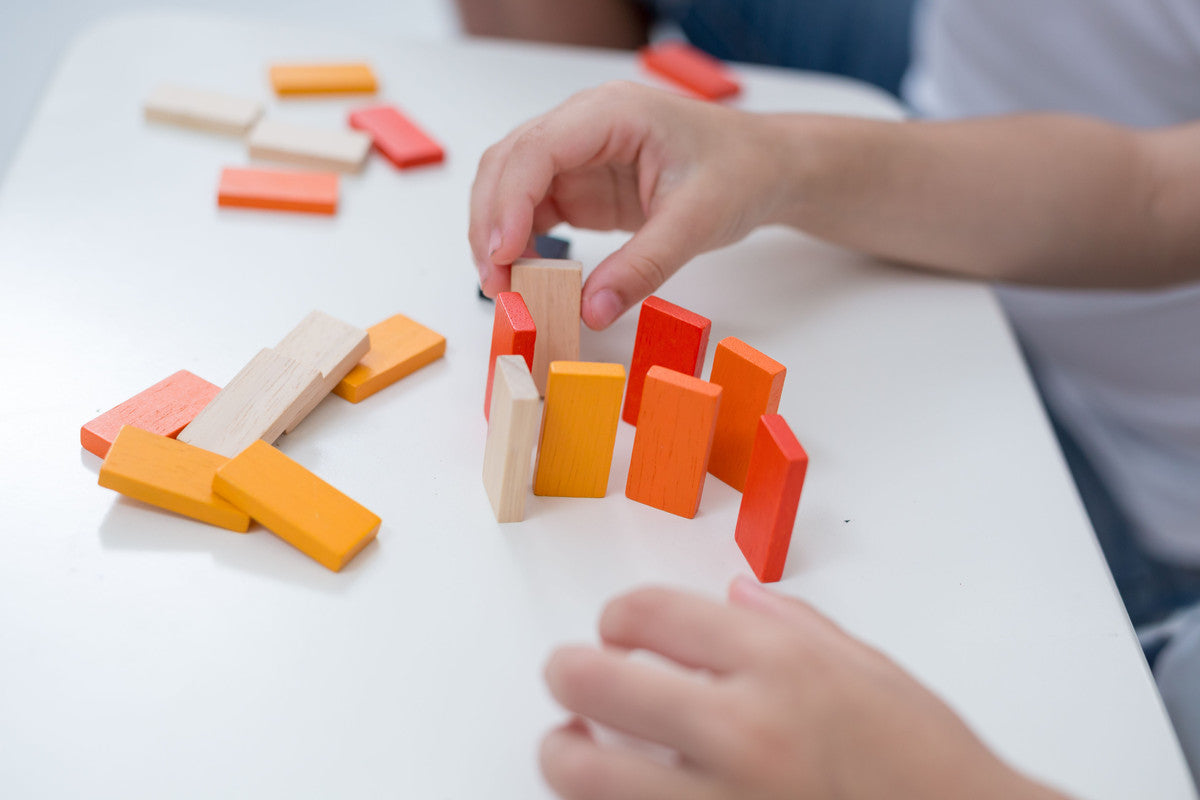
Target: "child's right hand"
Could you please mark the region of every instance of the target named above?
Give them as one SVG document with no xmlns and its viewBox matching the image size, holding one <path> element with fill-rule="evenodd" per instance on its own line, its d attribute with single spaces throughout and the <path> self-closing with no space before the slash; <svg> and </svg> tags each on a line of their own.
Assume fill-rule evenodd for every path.
<svg viewBox="0 0 1200 800">
<path fill-rule="evenodd" d="M 765 118 L 633 84 L 609 84 L 577 94 L 556 109 L 521 126 L 483 154 L 472 189 L 469 238 L 485 293 L 493 295 L 508 288 L 511 262 L 525 253 L 532 237 L 563 221 L 580 228 L 634 231 L 634 237 L 594 268 L 583 289 L 582 316 L 588 326 L 600 330 L 657 288 L 687 261 L 700 253 L 738 241 L 767 219 L 780 200 L 775 189 L 781 183 Z"/>
</svg>

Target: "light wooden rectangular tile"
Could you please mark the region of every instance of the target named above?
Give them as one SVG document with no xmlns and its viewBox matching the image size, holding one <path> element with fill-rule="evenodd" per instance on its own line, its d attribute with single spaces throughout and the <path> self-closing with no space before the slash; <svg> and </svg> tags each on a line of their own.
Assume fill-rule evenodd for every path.
<svg viewBox="0 0 1200 800">
<path fill-rule="evenodd" d="M 498 523 L 523 520 L 525 500 L 530 491 L 531 456 L 539 431 L 541 401 L 525 359 L 519 355 L 500 355 L 495 361 L 491 412 L 484 454 L 483 482 Z"/>
<path fill-rule="evenodd" d="M 263 104 L 256 100 L 210 91 L 173 85 L 162 85 L 153 90 L 144 103 L 144 113 L 147 120 L 173 124 L 216 133 L 244 136 L 263 114 Z"/>
<path fill-rule="evenodd" d="M 290 433 L 333 389 L 354 367 L 369 349 L 370 341 L 367 331 L 344 322 L 319 310 L 314 310 L 274 348 L 275 352 L 315 368 L 322 376 L 321 387 L 308 404 L 301 406 L 284 431 Z"/>
<path fill-rule="evenodd" d="M 550 363 L 554 361 L 577 361 L 579 357 L 582 266 L 579 262 L 563 259 L 519 259 L 512 264 L 511 285 L 512 291 L 520 293 L 536 325 L 537 333 L 534 349 L 532 374 L 540 393 L 545 394 Z"/>
<path fill-rule="evenodd" d="M 250 157 L 280 161 L 318 169 L 330 169 L 348 172 L 357 172 L 362 168 L 371 146 L 371 137 L 358 131 L 318 128 L 264 119 L 254 126 L 248 139 Z"/>
</svg>

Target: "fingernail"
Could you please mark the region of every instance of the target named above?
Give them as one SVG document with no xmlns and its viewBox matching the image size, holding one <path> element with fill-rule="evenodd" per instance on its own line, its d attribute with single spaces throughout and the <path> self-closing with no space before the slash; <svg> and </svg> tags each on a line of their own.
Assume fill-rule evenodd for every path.
<svg viewBox="0 0 1200 800">
<path fill-rule="evenodd" d="M 497 250 L 499 249 L 502 244 L 502 235 L 500 230 L 497 229 L 492 232 L 489 242 L 489 255 L 494 255 Z"/>
<path fill-rule="evenodd" d="M 477 271 L 479 276 L 479 281 L 481 288 L 486 284 L 487 280 L 490 276 L 492 270 L 492 266 L 489 262 L 478 260 L 476 262 Z"/>
<path fill-rule="evenodd" d="M 612 323 L 621 313 L 624 309 L 620 299 L 614 291 L 609 289 L 602 289 L 592 296 L 590 303 L 591 314 L 597 325 L 602 328 Z"/>
</svg>

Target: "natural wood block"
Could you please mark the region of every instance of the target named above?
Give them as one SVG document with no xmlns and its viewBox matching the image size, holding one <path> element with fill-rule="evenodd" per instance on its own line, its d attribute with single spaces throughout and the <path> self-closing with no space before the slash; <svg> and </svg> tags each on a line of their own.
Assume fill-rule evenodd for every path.
<svg viewBox="0 0 1200 800">
<path fill-rule="evenodd" d="M 362 168 L 371 146 L 370 137 L 358 131 L 322 129 L 264 119 L 254 126 L 248 137 L 249 153 L 251 157 L 281 161 L 321 170 L 334 170 L 346 172 L 357 172 Z"/>
<path fill-rule="evenodd" d="M 602 497 L 606 494 L 625 378 L 625 370 L 621 365 L 612 364 L 557 361 L 550 364 L 534 482 L 534 494 L 546 496 Z"/>
<path fill-rule="evenodd" d="M 339 176 L 335 173 L 296 172 L 291 171 L 235 168 L 224 168 L 221 174 L 218 191 L 218 205 L 222 207 L 236 207 L 311 213 L 334 214 L 337 210 L 339 195 Z"/>
<path fill-rule="evenodd" d="M 180 440 L 204 449 L 232 458 L 256 440 L 275 441 L 298 411 L 321 392 L 321 374 L 315 369 L 269 349 L 264 349 L 257 354 L 195 418 L 179 435 Z"/>
<path fill-rule="evenodd" d="M 436 163 L 444 160 L 444 148 L 394 107 L 385 105 L 358 110 L 349 115 L 349 125 L 370 135 L 376 148 L 398 168 L 405 168 Z"/>
<path fill-rule="evenodd" d="M 299 408 L 284 430 L 289 434 L 319 404 L 350 371 L 368 351 L 370 344 L 368 332 L 315 309 L 274 348 L 275 352 L 318 370 L 322 377 L 320 389 L 307 403 Z"/>
<path fill-rule="evenodd" d="M 376 536 L 381 521 L 379 517 L 262 440 L 253 443 L 237 456 L 217 470 L 213 486 L 215 492 L 290 544 L 333 571 L 339 571 Z"/>
<path fill-rule="evenodd" d="M 735 337 L 728 337 L 720 342 L 715 351 L 710 381 L 724 389 L 715 432 L 709 468 L 709 472 L 739 491 L 744 489 L 751 451 L 760 416 L 777 413 L 786 372 L 785 367 Z"/>
<path fill-rule="evenodd" d="M 709 319 L 652 295 L 643 302 L 640 311 L 622 418 L 630 424 L 637 425 L 645 377 L 651 366 L 660 365 L 671 370 L 698 378 L 703 368 L 711 326 Z"/>
<path fill-rule="evenodd" d="M 170 438 L 125 425 L 116 437 L 99 471 L 99 485 L 140 501 L 216 526 L 239 532 L 247 532 L 250 522 L 249 516 L 213 493 L 212 486 L 217 469 L 227 462 L 227 458 Z"/>
<path fill-rule="evenodd" d="M 172 85 L 164 85 L 156 88 L 144 102 L 144 115 L 147 120 L 178 125 L 209 132 L 241 136 L 246 134 L 263 113 L 263 104 L 259 101 L 215 92 Z"/>
<path fill-rule="evenodd" d="M 485 393 L 485 418 L 489 418 L 496 358 L 505 355 L 517 355 L 523 357 L 528 366 L 532 369 L 534 348 L 536 339 L 536 326 L 530 313 L 520 294 L 515 292 L 502 292 L 497 295 Z"/>
<path fill-rule="evenodd" d="M 123 426 L 133 426 L 162 436 L 176 437 L 219 392 L 220 388 L 185 370 L 181 370 L 122 403 L 82 426 L 80 433 L 82 447 L 103 459 Z"/>
<path fill-rule="evenodd" d="M 706 476 L 722 389 L 714 384 L 659 366 L 652 366 L 646 374 L 641 416 L 635 437 L 625 493 L 628 498 L 687 518 L 694 518 L 698 511 Z"/>
<path fill-rule="evenodd" d="M 760 582 L 775 582 L 782 577 L 808 464 L 808 456 L 781 415 L 762 415 L 757 429 L 735 531 L 735 539 Z"/>
<path fill-rule="evenodd" d="M 396 315 L 369 328 L 370 346 L 365 355 L 335 387 L 333 392 L 351 402 L 357 403 L 443 356 L 446 345 L 445 337 L 403 315 Z"/>
<path fill-rule="evenodd" d="M 276 93 L 280 95 L 345 93 L 374 93 L 377 88 L 377 80 L 371 67 L 365 63 L 295 63 L 272 65 L 269 69 L 270 80 Z"/>
<path fill-rule="evenodd" d="M 519 355 L 500 355 L 495 362 L 492 412 L 485 445 L 483 476 L 484 485 L 498 522 L 514 522 L 524 519 L 525 498 L 530 488 L 531 457 L 539 429 L 541 401 L 525 359 Z"/>
<path fill-rule="evenodd" d="M 666 42 L 645 47 L 640 51 L 640 60 L 645 68 L 706 99 L 715 100 L 733 96 L 739 93 L 740 85 L 729 73 L 720 61 L 701 50 L 683 42 Z"/>
<path fill-rule="evenodd" d="M 522 296 L 535 323 L 538 333 L 535 345 L 532 374 L 541 394 L 545 395 L 549 366 L 552 361 L 578 361 L 579 355 L 582 266 L 579 262 L 563 259 L 518 259 L 512 264 L 511 289 Z"/>
</svg>

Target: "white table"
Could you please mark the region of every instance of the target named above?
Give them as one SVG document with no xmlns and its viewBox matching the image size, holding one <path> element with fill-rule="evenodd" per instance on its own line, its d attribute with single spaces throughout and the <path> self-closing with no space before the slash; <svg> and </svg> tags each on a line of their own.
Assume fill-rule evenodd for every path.
<svg viewBox="0 0 1200 800">
<path fill-rule="evenodd" d="M 605 500 L 531 498 L 525 523 L 497 526 L 479 480 L 485 428 L 480 405 L 493 307 L 477 298 L 465 237 L 467 191 L 479 153 L 512 126 L 580 88 L 613 78 L 642 79 L 630 55 L 493 44 L 419 45 L 186 16 L 141 16 L 102 26 L 78 41 L 56 77 L 0 194 L 0 324 L 5 382 L 0 399 L 0 487 L 4 549 L 0 570 L 0 793 L 13 797 L 290 797 L 526 798 L 547 796 L 533 763 L 537 738 L 560 717 L 541 684 L 540 666 L 555 643 L 590 638 L 604 600 L 634 585 L 657 581 L 716 595 L 746 566 L 732 538 L 739 495 L 710 478 L 698 518 L 689 522 L 626 500 L 622 493 L 633 431 L 623 423 Z M 991 745 L 1021 768 L 1088 798 L 1194 797 L 1177 745 L 1013 341 L 989 293 L 979 286 L 894 270 L 776 229 L 691 264 L 661 294 L 714 319 L 713 341 L 736 334 L 789 367 L 781 408 L 813 459 L 781 590 L 809 599 L 856 634 L 880 646 L 946 698 Z M 95 486 L 98 460 L 78 448 L 80 424 L 181 367 L 220 383 L 315 307 L 364 326 L 400 311 L 442 331 L 450 342 L 445 359 L 357 406 L 331 398 L 280 447 L 384 517 L 378 540 L 339 575 L 329 572 L 262 529 L 243 537 L 149 509 Z M 265 64 L 279 57 L 369 57 L 382 77 L 383 91 L 447 144 L 444 167 L 398 173 L 378 157 L 346 183 L 336 219 L 216 209 L 218 168 L 246 161 L 241 143 L 141 122 L 140 100 L 156 82 L 174 80 L 267 97 Z M 895 115 L 888 100 L 853 83 L 745 68 L 745 107 Z M 583 358 L 628 362 L 635 322 L 631 315 L 603 334 L 584 332 Z M 270 102 L 276 117 L 338 124 L 354 100 Z M 584 265 L 594 265 L 621 237 L 568 232 Z"/>
</svg>

